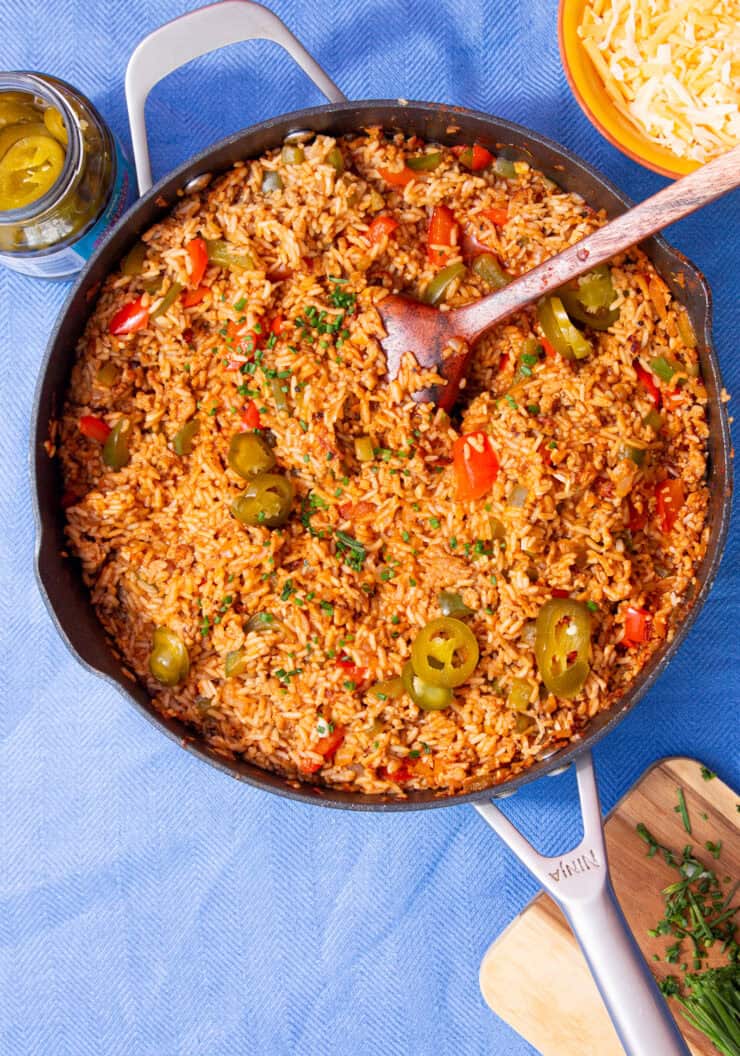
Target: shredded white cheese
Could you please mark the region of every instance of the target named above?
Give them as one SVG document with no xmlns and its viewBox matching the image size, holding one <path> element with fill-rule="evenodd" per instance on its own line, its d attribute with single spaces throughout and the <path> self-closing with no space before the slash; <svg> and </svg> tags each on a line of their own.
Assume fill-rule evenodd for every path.
<svg viewBox="0 0 740 1056">
<path fill-rule="evenodd" d="M 578 32 L 611 100 L 642 134 L 682 157 L 704 162 L 728 150 L 740 142 L 740 0 L 690 0 L 679 4 L 673 0 L 588 0 Z"/>
</svg>

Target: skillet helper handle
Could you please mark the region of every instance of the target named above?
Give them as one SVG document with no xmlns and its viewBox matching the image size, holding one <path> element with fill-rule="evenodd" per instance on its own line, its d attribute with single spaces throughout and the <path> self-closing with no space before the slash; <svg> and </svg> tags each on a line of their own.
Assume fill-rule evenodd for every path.
<svg viewBox="0 0 740 1056">
<path fill-rule="evenodd" d="M 183 15 L 167 23 L 144 38 L 135 49 L 128 63 L 125 80 L 125 89 L 138 187 L 141 195 L 152 186 L 152 178 L 146 129 L 145 104 L 151 89 L 164 77 L 186 63 L 204 54 L 233 43 L 254 39 L 268 39 L 280 45 L 303 70 L 330 102 L 346 101 L 345 96 L 280 19 L 264 6 L 251 0 L 222 0 Z"/>
<path fill-rule="evenodd" d="M 494 803 L 476 805 L 476 809 L 540 882 L 564 912 L 580 945 L 614 1026 L 627 1056 L 690 1056 L 689 1050 L 619 907 L 610 880 L 597 787 L 591 754 L 587 752 L 578 757 L 575 764 L 583 824 L 583 839 L 576 848 L 559 857 L 546 857 L 539 854 Z"/>
</svg>

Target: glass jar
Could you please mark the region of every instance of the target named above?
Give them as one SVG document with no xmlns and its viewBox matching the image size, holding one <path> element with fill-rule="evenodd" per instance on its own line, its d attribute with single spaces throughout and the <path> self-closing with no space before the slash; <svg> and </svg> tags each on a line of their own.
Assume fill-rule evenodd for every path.
<svg viewBox="0 0 740 1056">
<path fill-rule="evenodd" d="M 26 274 L 52 279 L 66 278 L 80 270 L 104 236 L 119 218 L 135 195 L 133 170 L 113 135 L 92 103 L 68 84 L 51 76 L 26 72 L 0 73 L 0 137 L 17 110 L 32 107 L 47 126 L 44 116 L 51 107 L 61 116 L 65 129 L 53 128 L 53 133 L 64 147 L 64 160 L 55 182 L 37 199 L 17 207 L 3 209 L 0 198 L 0 263 Z M 10 151 L 0 143 L 0 167 Z"/>
</svg>

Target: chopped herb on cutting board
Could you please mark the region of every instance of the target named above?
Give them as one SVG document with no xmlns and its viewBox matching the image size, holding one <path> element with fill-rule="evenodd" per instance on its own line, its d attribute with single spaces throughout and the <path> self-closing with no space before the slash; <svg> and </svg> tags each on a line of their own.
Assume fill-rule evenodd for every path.
<svg viewBox="0 0 740 1056">
<path fill-rule="evenodd" d="M 700 850 L 695 853 L 693 844 L 685 844 L 680 852 L 659 842 L 643 822 L 637 822 L 636 834 L 646 844 L 648 857 L 660 855 L 668 866 L 676 871 L 678 878 L 662 889 L 663 915 L 648 932 L 651 937 L 668 939 L 662 955 L 666 963 L 676 965 L 681 975 L 669 975 L 659 984 L 662 992 L 679 1003 L 683 1013 L 712 1043 L 723 1056 L 740 1056 L 740 950 L 737 939 L 737 916 L 740 904 L 732 905 L 740 881 L 725 874 L 721 863 L 722 841 L 710 838 L 703 840 Z M 675 812 L 680 815 L 683 830 L 696 839 L 684 789 L 678 786 Z M 702 766 L 701 775 L 704 780 L 714 779 L 714 774 Z M 708 967 L 707 959 L 712 955 L 714 967 Z M 661 954 L 653 953 L 653 961 L 661 960 Z"/>
</svg>

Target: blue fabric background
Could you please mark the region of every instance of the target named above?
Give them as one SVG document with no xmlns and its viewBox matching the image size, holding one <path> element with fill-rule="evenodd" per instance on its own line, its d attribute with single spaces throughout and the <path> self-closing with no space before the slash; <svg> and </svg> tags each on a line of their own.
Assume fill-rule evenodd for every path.
<svg viewBox="0 0 740 1056">
<path fill-rule="evenodd" d="M 483 951 L 535 891 L 535 883 L 469 807 L 387 816 L 330 812 L 287 802 L 239 785 L 181 751 L 136 714 L 111 688 L 83 671 L 61 645 L 40 600 L 33 576 L 33 533 L 28 474 L 28 427 L 38 363 L 67 286 L 25 279 L 0 268 L 0 925 L 0 1052 L 5 1056 L 220 1056 L 249 1052 L 269 1056 L 445 1056 L 532 1053 L 531 1048 L 486 1009 L 478 990 L 477 971 Z M 418 0 L 271 0 L 278 12 L 350 97 L 433 99 L 466 105 L 519 121 L 559 140 L 604 171 L 633 198 L 643 198 L 666 182 L 623 157 L 593 130 L 572 99 L 558 60 L 555 1 L 445 0 L 432 4 Z M 596 753 L 603 799 L 607 808 L 660 755 L 695 754 L 737 786 L 740 583 L 737 537 L 730 541 L 714 593 L 665 678 Z M 127 145 L 123 76 L 128 56 L 143 34 L 187 9 L 186 0 L 0 0 L 1 66 L 54 72 L 88 93 Z M 316 90 L 274 44 L 237 45 L 176 73 L 154 91 L 148 110 L 157 175 L 227 133 L 272 114 L 321 102 Z M 739 391 L 738 320 L 740 199 L 737 193 L 669 231 L 669 238 L 704 269 L 714 289 L 717 343 L 728 389 Z M 573 777 L 567 774 L 520 792 L 506 809 L 551 854 L 573 844 L 577 835 Z"/>
</svg>

